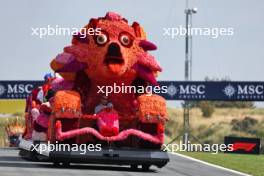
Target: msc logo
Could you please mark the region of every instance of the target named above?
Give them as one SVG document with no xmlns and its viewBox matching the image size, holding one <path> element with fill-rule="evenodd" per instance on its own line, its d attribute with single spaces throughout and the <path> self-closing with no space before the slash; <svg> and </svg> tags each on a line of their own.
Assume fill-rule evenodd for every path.
<svg viewBox="0 0 264 176">
<path fill-rule="evenodd" d="M 0 96 L 2 96 L 5 92 L 6 91 L 5 87 L 1 84 L 0 85 Z"/>
<path fill-rule="evenodd" d="M 200 94 L 205 94 L 205 85 L 199 84 L 201 85 L 197 85 L 192 84 L 188 85 L 180 85 L 179 88 L 179 94 L 186 94 L 193 95 L 197 94 L 202 95 Z"/>
<path fill-rule="evenodd" d="M 172 98 L 177 92 L 177 89 L 172 83 L 169 87 L 168 85 L 167 92 Z"/>
<path fill-rule="evenodd" d="M 226 86 L 223 90 L 224 94 L 230 98 L 234 95 L 236 91 L 235 87 L 230 84 Z"/>
<path fill-rule="evenodd" d="M 229 84 L 223 89 L 224 94 L 230 98 L 237 93 L 238 97 L 239 95 L 244 96 L 254 96 L 263 95 L 264 93 L 264 85 L 238 85 L 237 84 L 236 89 L 233 85 Z"/>
<path fill-rule="evenodd" d="M 34 86 L 31 84 L 13 84 L 15 85 L 8 84 L 7 91 L 8 94 L 24 94 L 22 93 L 30 94 Z"/>
<path fill-rule="evenodd" d="M 172 97 L 176 94 L 183 95 L 200 95 L 205 94 L 205 85 L 200 84 L 200 85 L 191 84 L 185 85 L 178 85 L 176 88 L 176 86 L 172 84 L 170 85 L 169 85 L 167 89 L 167 93 Z"/>
<path fill-rule="evenodd" d="M 246 95 L 259 95 L 264 94 L 264 85 L 243 85 L 245 86 L 238 85 L 238 94 L 241 95 L 239 94 Z"/>
</svg>

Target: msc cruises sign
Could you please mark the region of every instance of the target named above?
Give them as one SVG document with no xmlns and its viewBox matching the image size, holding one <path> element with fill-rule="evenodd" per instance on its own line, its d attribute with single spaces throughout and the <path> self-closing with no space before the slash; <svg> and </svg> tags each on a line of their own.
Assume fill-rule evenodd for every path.
<svg viewBox="0 0 264 176">
<path fill-rule="evenodd" d="M 0 99 L 23 99 L 30 95 L 32 90 L 40 85 L 41 85 L 42 81 L 0 81 Z"/>
<path fill-rule="evenodd" d="M 264 82 L 248 82 L 226 81 L 159 81 L 160 86 L 166 86 L 166 93 L 161 93 L 159 94 L 168 100 L 210 100 L 233 101 L 264 101 Z M 35 88 L 39 86 L 44 82 L 41 81 L 0 81 L 0 99 L 23 99 L 30 95 L 31 91 Z"/>
<path fill-rule="evenodd" d="M 169 100 L 212 100 L 233 101 L 264 101 L 264 82 L 247 82 L 225 81 L 221 81 L 217 82 L 211 81 L 159 81 L 160 85 L 164 86 L 165 84 L 167 87 L 167 94 L 159 94 Z"/>
</svg>

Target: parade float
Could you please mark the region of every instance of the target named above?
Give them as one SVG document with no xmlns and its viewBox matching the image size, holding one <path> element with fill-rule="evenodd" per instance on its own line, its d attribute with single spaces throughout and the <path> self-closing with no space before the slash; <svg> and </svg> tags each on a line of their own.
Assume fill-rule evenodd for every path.
<svg viewBox="0 0 264 176">
<path fill-rule="evenodd" d="M 92 35 L 84 35 L 83 31 L 73 36 L 72 44 L 64 48 L 63 52 L 52 60 L 50 65 L 56 74 L 46 74 L 43 85 L 33 90 L 31 96 L 27 97 L 27 102 L 25 115 L 26 129 L 20 140 L 19 146 L 21 156 L 37 159 L 45 158 L 57 165 L 68 165 L 72 163 L 92 163 L 128 165 L 136 169 L 140 164 L 145 171 L 152 165 L 162 168 L 169 160 L 167 153 L 161 150 L 164 139 L 164 127 L 167 120 L 166 101 L 161 97 L 146 91 L 110 92 L 106 93 L 98 89 L 109 87 L 123 87 L 130 86 L 136 88 L 154 86 L 158 87 L 156 77 L 162 70 L 159 64 L 149 52 L 157 48 L 154 44 L 147 40 L 145 31 L 136 21 L 130 26 L 127 20 L 116 13 L 108 12 L 105 17 L 94 18 L 81 30 L 100 29 L 99 33 Z M 100 144 L 100 150 L 87 151 L 84 155 L 77 151 L 66 151 L 50 150 L 40 151 L 36 148 L 32 149 L 35 144 L 58 144 L 81 145 Z"/>
</svg>

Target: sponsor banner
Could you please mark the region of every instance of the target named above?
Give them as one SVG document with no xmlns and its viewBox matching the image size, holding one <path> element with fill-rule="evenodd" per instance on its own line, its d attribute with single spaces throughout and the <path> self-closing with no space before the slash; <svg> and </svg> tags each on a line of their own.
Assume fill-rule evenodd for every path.
<svg viewBox="0 0 264 176">
<path fill-rule="evenodd" d="M 219 82 L 213 81 L 160 81 L 160 86 L 167 86 L 167 94 L 159 94 L 168 100 L 212 100 L 233 101 L 264 101 L 264 82 L 250 82 L 220 81 Z"/>
<path fill-rule="evenodd" d="M 28 97 L 31 93 L 33 89 L 39 86 L 44 82 L 42 81 L 0 81 L 0 99 L 24 99 Z"/>
<path fill-rule="evenodd" d="M 233 144 L 233 150 L 231 151 L 227 151 L 225 152 L 232 153 L 251 154 L 260 154 L 260 139 L 258 138 L 252 138 L 232 137 L 226 136 L 224 140 L 225 145 Z"/>
<path fill-rule="evenodd" d="M 160 86 L 166 86 L 165 93 L 164 91 L 159 94 L 168 100 L 210 100 L 233 101 L 264 101 L 264 82 L 251 82 L 219 81 L 220 82 L 212 81 L 159 81 Z M 31 92 L 33 88 L 40 86 L 44 82 L 40 81 L 0 81 L 0 99 L 23 99 L 27 97 Z"/>
</svg>

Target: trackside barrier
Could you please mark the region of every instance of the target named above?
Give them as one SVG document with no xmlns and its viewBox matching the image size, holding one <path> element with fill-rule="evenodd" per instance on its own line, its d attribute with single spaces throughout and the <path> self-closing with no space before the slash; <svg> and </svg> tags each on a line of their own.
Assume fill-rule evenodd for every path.
<svg viewBox="0 0 264 176">
<path fill-rule="evenodd" d="M 160 87 L 166 86 L 163 92 L 158 94 L 162 96 L 168 100 L 210 100 L 233 101 L 264 101 L 264 82 L 260 82 L 226 81 L 159 81 Z M 0 99 L 25 99 L 29 95 L 33 89 L 41 85 L 44 81 L 0 81 Z"/>
</svg>

